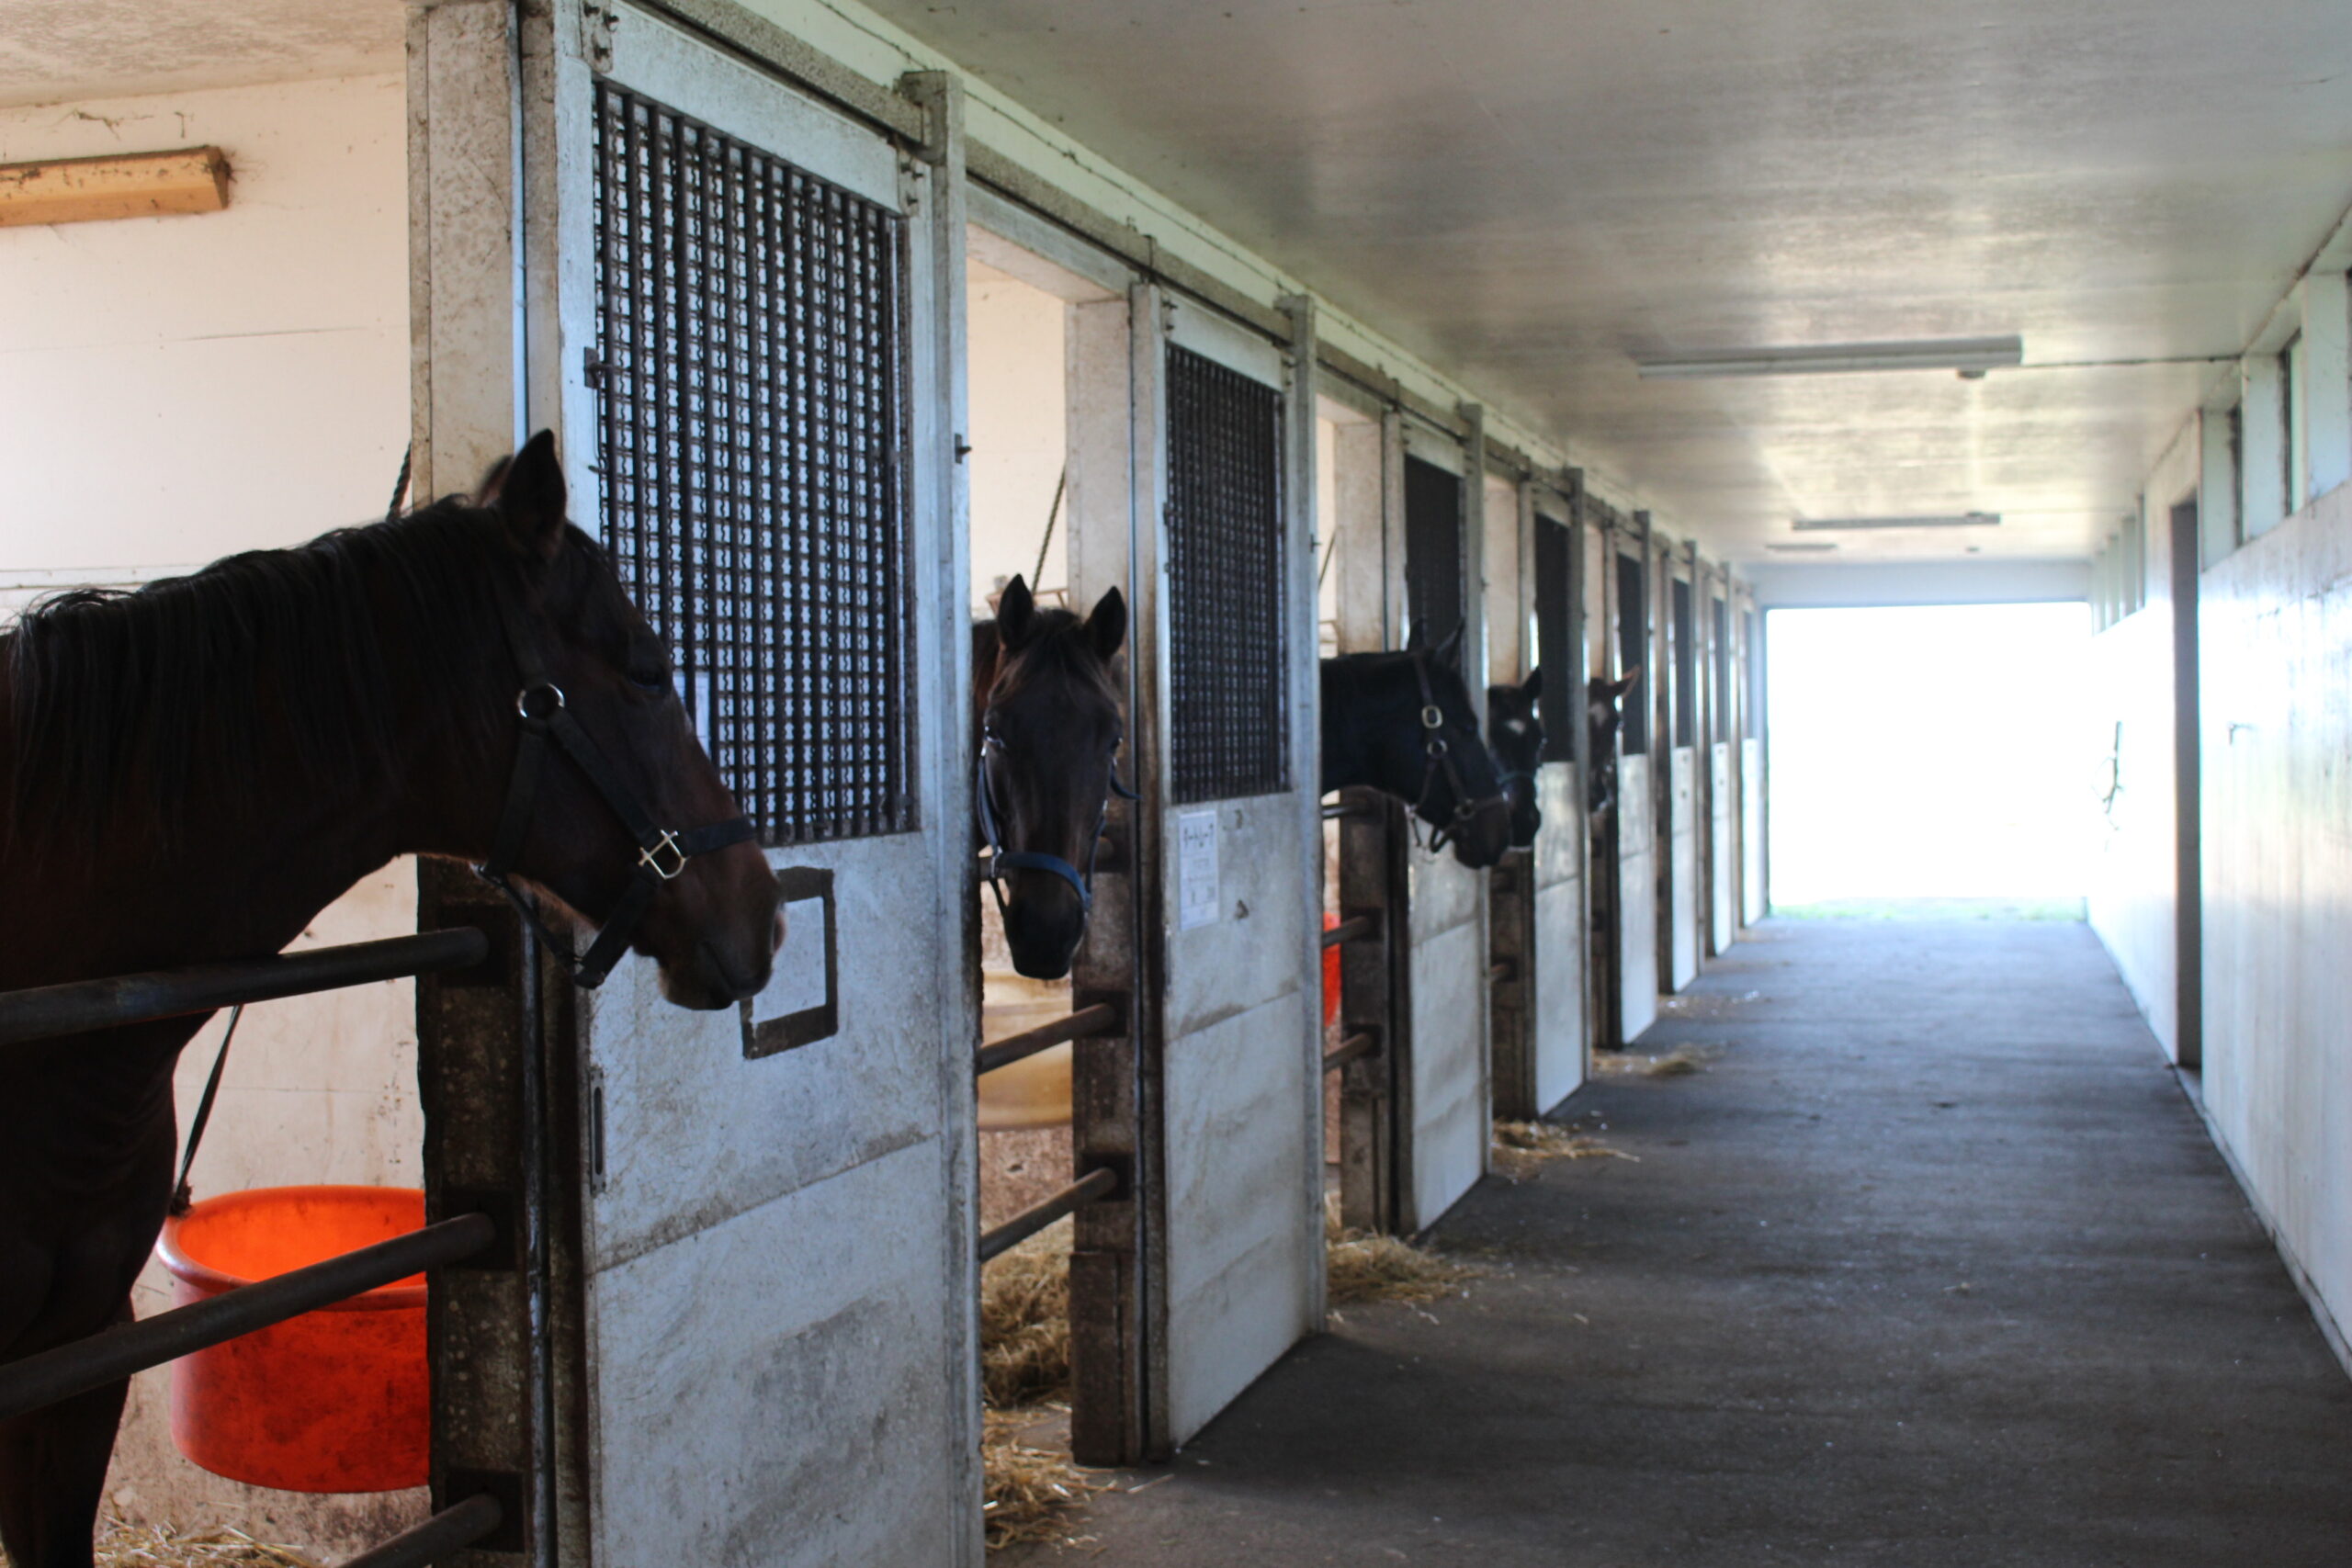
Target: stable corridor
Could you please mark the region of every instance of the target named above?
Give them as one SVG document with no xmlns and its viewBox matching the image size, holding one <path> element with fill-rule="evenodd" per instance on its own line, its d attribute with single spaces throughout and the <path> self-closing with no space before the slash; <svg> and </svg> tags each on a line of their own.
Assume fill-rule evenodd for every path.
<svg viewBox="0 0 2352 1568">
<path fill-rule="evenodd" d="M 1605 1074 L 1560 1112 L 1630 1156 L 1556 1162 L 1516 1185 L 1492 1176 L 1437 1228 L 1442 1247 L 1491 1270 L 1448 1301 L 1361 1307 L 1287 1357 L 1167 1467 L 1128 1473 L 1093 1507 L 1085 1560 L 1115 1565 L 1476 1564 L 1483 1568 L 1801 1563 L 2151 1568 L 2338 1568 L 2352 1558 L 2352 1389 L 2091 932 L 2072 920 L 1770 920 L 1673 1004 L 1637 1050 L 1713 1049 L 1704 1072 L 1678 1077 Z"/>
</svg>

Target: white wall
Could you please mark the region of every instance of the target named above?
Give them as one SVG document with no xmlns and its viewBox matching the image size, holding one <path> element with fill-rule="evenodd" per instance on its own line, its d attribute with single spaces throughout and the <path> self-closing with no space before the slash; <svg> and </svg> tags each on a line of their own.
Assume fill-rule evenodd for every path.
<svg viewBox="0 0 2352 1568">
<path fill-rule="evenodd" d="M 0 163 L 219 143 L 236 170 L 227 210 L 205 215 L 0 230 L 0 616 L 40 592 L 85 582 L 127 586 L 243 548 L 284 545 L 383 513 L 407 438 L 409 399 L 404 86 L 398 73 L 0 110 Z M 415 1186 L 421 1181 L 413 987 L 398 982 L 254 1008 L 245 1015 L 194 1180 L 198 1197 L 249 1186 L 330 1182 Z M 419 1510 L 421 1494 L 344 1501 L 264 1491 L 215 1478 L 177 1458 L 165 1431 L 164 1372 L 138 1378 L 109 1484 L 114 1506 L 134 1519 L 235 1523 L 255 1534 L 333 1554 L 372 1542 Z M 414 872 L 405 862 L 376 874 L 320 916 L 298 945 L 357 941 L 414 930 Z M 222 1027 L 215 1021 L 184 1056 L 175 1087 L 185 1128 Z M 134 1293 L 142 1315 L 168 1305 L 168 1280 L 152 1265 Z"/>
<path fill-rule="evenodd" d="M 1068 449 L 1065 302 L 1050 293 L 973 263 L 967 296 L 967 365 L 970 424 L 969 479 L 973 611 L 983 618 L 990 614 L 987 600 L 1001 580 L 1022 574 L 1035 591 L 1067 587 L 1067 513 L 1056 523 L 1042 574 L 1035 565 Z"/>
<path fill-rule="evenodd" d="M 2142 606 L 2095 636 L 2091 647 L 2093 744 L 2102 761 L 2099 790 L 2118 785 L 2103 812 L 2097 847 L 2086 859 L 2086 915 L 2157 1037 L 2176 1062 L 2182 1056 L 2178 1019 L 2177 920 L 2175 620 L 2171 574 L 2171 506 L 2199 484 L 2199 421 L 2189 420 L 2151 475 L 2140 521 L 2145 547 L 2130 566 L 2143 575 L 2134 596 Z"/>
<path fill-rule="evenodd" d="M 2203 759 L 2204 1100 L 2215 1130 L 2286 1255 L 2339 1330 L 2352 1320 L 2352 966 L 2345 963 L 2346 911 L 2352 905 L 2352 719 L 2345 682 L 2352 667 L 2352 487 L 2340 487 L 2218 563 L 2200 581 L 2200 694 Z"/>
</svg>

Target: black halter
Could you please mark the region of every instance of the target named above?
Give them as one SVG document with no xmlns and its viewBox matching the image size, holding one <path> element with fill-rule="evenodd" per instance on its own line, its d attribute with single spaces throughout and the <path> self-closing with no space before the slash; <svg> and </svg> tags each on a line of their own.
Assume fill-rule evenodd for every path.
<svg viewBox="0 0 2352 1568">
<path fill-rule="evenodd" d="M 1080 897 L 1082 912 L 1091 913 L 1091 878 L 1109 809 L 1109 795 L 1104 798 L 1088 850 L 1089 860 L 1083 871 L 1060 857 L 1038 852 L 1004 850 L 989 767 L 990 753 L 1003 753 L 1006 745 L 983 717 L 980 744 L 976 751 L 975 809 L 980 834 L 989 855 L 983 870 L 1002 915 L 1007 902 L 1001 880 L 1002 871 L 1023 869 L 1044 871 L 1063 878 Z M 1109 792 L 1131 802 L 1141 796 L 1119 780 L 1114 763 L 1109 774 Z"/>
<path fill-rule="evenodd" d="M 1419 715 L 1427 760 L 1420 789 L 1412 806 L 1410 822 L 1416 843 L 1419 842 L 1419 824 L 1439 773 L 1442 770 L 1452 788 L 1455 804 L 1451 819 L 1437 827 L 1426 845 L 1431 854 L 1442 851 L 1454 833 L 1489 804 L 1501 800 L 1508 807 L 1507 797 L 1499 792 L 1472 800 L 1442 734 L 1444 716 L 1434 695 L 1424 651 L 1415 650 L 1408 654 L 1419 682 L 1422 704 Z"/>
<path fill-rule="evenodd" d="M 674 830 L 659 828 L 592 738 L 569 712 L 564 693 L 548 679 L 531 642 L 502 598 L 502 622 L 522 681 L 515 705 L 522 727 L 514 763 L 491 854 L 474 872 L 502 893 L 582 987 L 596 987 L 618 961 L 660 886 L 682 874 L 692 857 L 752 840 L 755 829 L 742 816 L 693 829 Z M 543 922 L 535 905 L 509 881 L 528 833 L 550 739 L 575 765 L 639 846 L 632 878 L 611 918 L 582 955 Z"/>
</svg>

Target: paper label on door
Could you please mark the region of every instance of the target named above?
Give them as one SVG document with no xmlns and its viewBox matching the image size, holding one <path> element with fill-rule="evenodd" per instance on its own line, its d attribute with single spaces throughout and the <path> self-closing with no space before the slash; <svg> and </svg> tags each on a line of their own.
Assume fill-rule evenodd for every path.
<svg viewBox="0 0 2352 1568">
<path fill-rule="evenodd" d="M 1191 930 L 1217 920 L 1220 906 L 1217 818 L 1214 809 L 1178 815 L 1176 821 L 1177 834 L 1179 897 L 1178 929 Z"/>
</svg>

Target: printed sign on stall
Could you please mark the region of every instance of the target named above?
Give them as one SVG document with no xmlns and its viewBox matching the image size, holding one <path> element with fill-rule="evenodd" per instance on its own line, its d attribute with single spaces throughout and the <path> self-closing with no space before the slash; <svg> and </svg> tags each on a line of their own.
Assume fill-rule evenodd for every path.
<svg viewBox="0 0 2352 1568">
<path fill-rule="evenodd" d="M 1218 917 L 1220 898 L 1216 812 L 1212 809 L 1181 814 L 1177 818 L 1179 905 L 1178 929 L 1190 930 L 1214 922 Z"/>
</svg>

